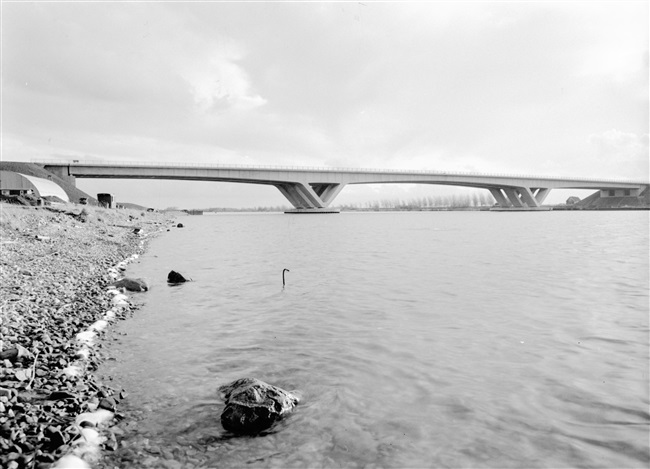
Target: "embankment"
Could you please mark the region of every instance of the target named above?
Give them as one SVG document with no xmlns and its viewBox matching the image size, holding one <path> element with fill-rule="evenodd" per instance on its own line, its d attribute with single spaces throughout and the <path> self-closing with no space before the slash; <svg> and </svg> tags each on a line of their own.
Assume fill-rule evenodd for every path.
<svg viewBox="0 0 650 469">
<path fill-rule="evenodd" d="M 117 309 L 107 289 L 112 280 L 108 270 L 145 248 L 145 241 L 149 235 L 165 230 L 171 223 L 164 214 L 124 210 L 120 211 L 70 205 L 51 207 L 24 207 L 0 204 L 0 468 L 32 468 L 47 467 L 78 447 L 83 437 L 75 419 L 79 414 L 95 410 L 103 403 L 119 400 L 119 390 L 112 389 L 97 381 L 93 373 L 101 361 L 101 342 L 90 349 L 86 356 L 79 356 L 78 334 L 106 316 L 107 310 L 115 311 L 117 317 L 128 317 L 134 308 L 128 304 Z M 79 372 L 70 373 L 74 366 Z"/>
</svg>

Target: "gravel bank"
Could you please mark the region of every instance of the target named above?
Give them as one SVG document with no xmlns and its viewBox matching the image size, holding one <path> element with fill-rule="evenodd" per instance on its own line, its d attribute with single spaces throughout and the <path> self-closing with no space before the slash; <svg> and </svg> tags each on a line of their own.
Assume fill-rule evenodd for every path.
<svg viewBox="0 0 650 469">
<path fill-rule="evenodd" d="M 148 235 L 165 230 L 172 223 L 162 214 L 129 210 L 112 210 L 72 205 L 34 208 L 0 204 L 0 468 L 47 468 L 63 456 L 79 449 L 88 438 L 82 427 L 93 426 L 87 422 L 77 425 L 74 420 L 83 413 L 114 407 L 121 397 L 121 392 L 98 382 L 92 373 L 102 360 L 101 341 L 80 355 L 79 334 L 106 317 L 107 311 L 113 311 L 118 319 L 128 317 L 134 308 L 123 302 L 116 308 L 115 296 L 106 291 L 112 280 L 108 270 L 145 249 L 144 242 Z M 114 443 L 114 439 L 103 438 L 102 445 L 109 450 Z"/>
</svg>

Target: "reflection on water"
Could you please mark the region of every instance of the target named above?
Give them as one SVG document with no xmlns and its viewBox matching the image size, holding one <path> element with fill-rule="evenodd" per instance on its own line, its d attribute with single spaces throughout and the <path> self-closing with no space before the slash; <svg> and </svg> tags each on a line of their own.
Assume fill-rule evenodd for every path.
<svg viewBox="0 0 650 469">
<path fill-rule="evenodd" d="M 184 230 L 173 230 L 155 241 L 141 263 L 130 266 L 128 275 L 148 278 L 152 291 L 139 296 L 145 303 L 133 318 L 117 326 L 124 333 L 109 351 L 116 358 L 100 370 L 130 392 L 120 408 L 127 418 L 119 426 L 124 433 L 121 447 L 101 464 L 107 467 L 464 467 L 645 467 L 649 465 L 648 363 L 648 212 L 564 213 L 447 213 L 362 213 L 321 216 L 239 215 L 187 217 Z M 217 398 L 217 387 L 244 376 L 253 376 L 288 390 L 298 390 L 304 398 L 293 414 L 265 436 L 232 438 L 221 427 L 219 418 L 223 405 Z M 166 273 L 172 268 L 196 280 L 173 289 L 166 286 Z M 290 268 L 283 290 L 281 272 Z"/>
</svg>

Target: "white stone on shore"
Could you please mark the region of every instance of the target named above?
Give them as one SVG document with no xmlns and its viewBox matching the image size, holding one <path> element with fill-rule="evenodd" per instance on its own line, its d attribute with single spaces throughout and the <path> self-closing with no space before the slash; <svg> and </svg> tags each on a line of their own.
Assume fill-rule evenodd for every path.
<svg viewBox="0 0 650 469">
<path fill-rule="evenodd" d="M 82 368 L 77 365 L 70 365 L 62 370 L 62 373 L 69 377 L 73 377 L 80 376 L 82 373 Z"/>
<path fill-rule="evenodd" d="M 83 347 L 78 350 L 75 355 L 80 358 L 86 360 L 89 358 L 90 354 L 90 349 L 86 347 Z"/>
<path fill-rule="evenodd" d="M 64 456 L 57 461 L 55 463 L 52 467 L 55 469 L 90 469 L 91 466 L 83 460 L 77 456 L 70 454 Z"/>
<path fill-rule="evenodd" d="M 78 415 L 75 421 L 78 426 L 83 422 L 88 422 L 96 426 L 100 424 L 108 421 L 112 419 L 115 413 L 105 409 L 98 409 L 93 412 L 86 412 Z"/>
<path fill-rule="evenodd" d="M 81 435 L 85 440 L 85 444 L 88 445 L 97 446 L 103 442 L 104 438 L 100 436 L 98 431 L 93 428 L 85 427 L 80 430 Z"/>
<path fill-rule="evenodd" d="M 90 326 L 90 329 L 97 331 L 101 331 L 105 329 L 109 323 L 105 320 L 98 320 Z"/>
<path fill-rule="evenodd" d="M 118 294 L 113 297 L 113 301 L 115 302 L 116 301 L 123 300 L 127 300 L 128 298 L 125 294 L 119 293 L 121 294 Z"/>
<path fill-rule="evenodd" d="M 76 339 L 81 342 L 89 345 L 93 343 L 95 335 L 96 335 L 95 331 L 91 330 L 86 330 L 86 331 L 76 334 Z"/>
<path fill-rule="evenodd" d="M 101 452 L 100 445 L 107 439 L 102 436 L 93 428 L 80 428 L 81 439 L 75 441 L 76 447 L 73 451 L 73 454 L 86 460 L 93 462 L 99 459 Z"/>
</svg>

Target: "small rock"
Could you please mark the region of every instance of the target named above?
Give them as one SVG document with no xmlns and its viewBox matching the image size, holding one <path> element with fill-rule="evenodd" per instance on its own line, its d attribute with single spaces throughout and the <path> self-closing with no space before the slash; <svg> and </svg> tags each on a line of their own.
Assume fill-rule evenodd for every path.
<svg viewBox="0 0 650 469">
<path fill-rule="evenodd" d="M 103 398 L 99 403 L 98 408 L 108 410 L 115 413 L 117 405 L 116 402 L 113 398 L 109 397 L 105 398 Z"/>
<path fill-rule="evenodd" d="M 16 346 L 6 350 L 0 352 L 0 360 L 9 360 L 10 362 L 14 362 L 19 359 L 26 358 L 30 358 L 31 356 L 30 352 L 25 348 L 20 345 L 16 345 Z"/>
<path fill-rule="evenodd" d="M 53 391 L 47 398 L 47 400 L 52 400 L 59 401 L 57 400 L 75 399 L 77 396 L 66 391 Z"/>
<path fill-rule="evenodd" d="M 182 228 L 185 226 L 181 223 L 178 223 L 177 226 L 177 228 Z"/>
<path fill-rule="evenodd" d="M 183 283 L 189 281 L 184 276 L 177 272 L 173 270 L 169 272 L 167 281 L 170 283 L 174 284 Z"/>
<path fill-rule="evenodd" d="M 242 378 L 222 387 L 218 388 L 226 404 L 226 406 L 221 416 L 221 423 L 225 429 L 234 433 L 245 434 L 256 434 L 267 429 L 290 412 L 299 403 L 299 398 L 293 394 L 254 378 Z"/>
<path fill-rule="evenodd" d="M 112 283 L 117 288 L 124 288 L 129 291 L 140 292 L 144 291 L 148 291 L 148 286 L 146 282 L 142 279 L 138 278 L 139 279 L 125 278 Z"/>
<path fill-rule="evenodd" d="M 18 355 L 18 349 L 15 347 L 0 352 L 0 360 L 7 360 L 14 361 L 17 359 Z"/>
<path fill-rule="evenodd" d="M 118 443 L 115 438 L 112 434 L 110 439 L 109 437 L 104 443 L 104 448 L 109 451 L 116 451 L 118 447 Z"/>
</svg>

